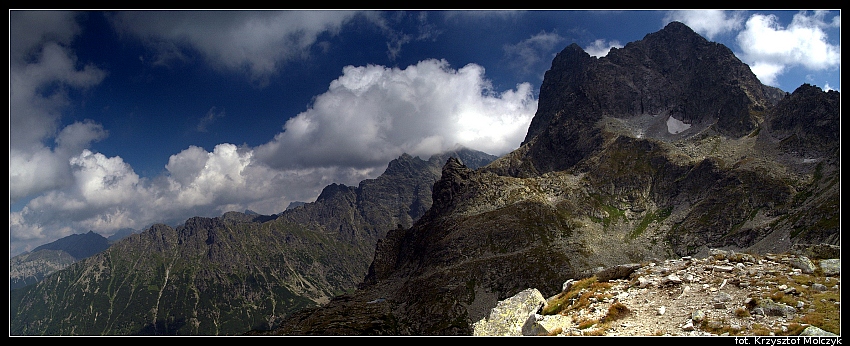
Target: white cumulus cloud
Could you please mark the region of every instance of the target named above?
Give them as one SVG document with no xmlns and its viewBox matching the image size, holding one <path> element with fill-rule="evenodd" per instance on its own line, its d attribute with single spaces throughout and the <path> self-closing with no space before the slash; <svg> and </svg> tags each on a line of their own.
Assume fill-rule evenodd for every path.
<svg viewBox="0 0 850 346">
<path fill-rule="evenodd" d="M 29 201 L 20 211 L 10 213 L 10 253 L 14 254 L 66 235 L 92 230 L 106 234 L 125 227 L 140 229 L 159 222 L 174 224 L 193 216 L 216 217 L 227 211 L 250 209 L 263 214 L 280 213 L 291 201 L 312 201 L 327 184 L 338 183 L 353 185 L 382 173 L 388 162 L 405 152 L 424 157 L 462 145 L 494 154 L 503 154 L 518 147 L 538 105 L 527 82 L 504 92 L 495 92 L 480 66 L 472 64 L 454 70 L 443 60 L 426 60 L 403 69 L 378 66 L 346 67 L 339 78 L 331 82 L 327 92 L 316 97 L 312 106 L 287 122 L 282 132 L 269 142 L 254 148 L 226 143 L 218 144 L 210 151 L 195 145 L 171 156 L 162 175 L 150 179 L 141 177 L 119 156 L 108 157 L 85 148 L 89 142 L 105 136 L 105 132 L 98 124 L 80 123 L 66 127 L 56 138 L 57 146 L 53 150 L 45 148 L 32 154 L 28 164 L 10 164 L 10 172 L 21 170 L 30 173 L 65 172 L 64 183 L 40 188 L 45 192 Z M 45 177 L 29 176 L 27 181 L 35 182 Z"/>
<path fill-rule="evenodd" d="M 344 68 L 343 75 L 332 82 L 327 92 L 317 96 L 311 108 L 286 122 L 284 131 L 275 136 L 274 140 L 258 147 L 256 153 L 257 159 L 274 167 L 318 167 L 347 166 L 363 168 L 384 164 L 404 152 L 414 155 L 428 156 L 461 145 L 498 155 L 516 148 L 521 142 L 537 106 L 529 84 L 518 85 L 516 89 L 498 93 L 493 90 L 481 66 L 470 64 L 457 70 L 452 69 L 445 60 L 426 60 L 403 69 L 372 65 L 359 67 L 349 66 Z"/>
<path fill-rule="evenodd" d="M 840 67 L 840 45 L 830 43 L 824 29 L 830 26 L 840 26 L 840 17 L 836 16 L 830 21 L 825 21 L 825 12 L 816 12 L 812 13 L 800 12 L 794 16 L 792 23 L 785 27 L 780 24 L 775 16 L 757 14 L 753 15 L 746 21 L 745 28 L 737 35 L 737 42 L 742 50 L 741 57 L 744 62 L 748 64 L 763 83 L 776 86 L 778 76 L 791 68 L 798 66 L 811 70 L 825 70 Z"/>
<path fill-rule="evenodd" d="M 590 45 L 583 49 L 590 55 L 596 57 L 603 57 L 607 55 L 612 48 L 621 48 L 624 46 L 618 42 L 620 41 L 614 40 L 610 41 L 606 43 L 604 39 L 597 39 Z"/>
<path fill-rule="evenodd" d="M 68 103 L 67 92 L 72 89 L 84 89 L 98 84 L 105 78 L 106 72 L 90 64 L 81 64 L 73 53 L 66 47 L 80 31 L 76 21 L 80 14 L 62 11 L 10 11 L 10 47 L 9 141 L 10 147 L 10 205 L 25 197 L 66 185 L 70 181 L 71 169 L 68 160 L 90 144 L 105 137 L 106 133 L 100 125 L 87 122 L 80 122 L 61 129 L 62 114 Z"/>
<path fill-rule="evenodd" d="M 709 40 L 713 40 L 717 35 L 734 32 L 740 29 L 743 22 L 743 13 L 735 11 L 709 10 L 681 10 L 677 11 L 671 11 L 666 14 L 664 20 L 665 22 L 678 21 L 683 23 Z"/>
</svg>

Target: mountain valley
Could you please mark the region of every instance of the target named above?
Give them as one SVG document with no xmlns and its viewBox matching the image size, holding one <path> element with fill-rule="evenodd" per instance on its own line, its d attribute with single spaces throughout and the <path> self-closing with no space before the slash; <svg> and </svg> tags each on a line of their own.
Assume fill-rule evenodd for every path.
<svg viewBox="0 0 850 346">
<path fill-rule="evenodd" d="M 274 216 L 230 212 L 215 218 L 194 217 L 177 227 L 155 225 L 110 246 L 107 250 L 46 276 L 41 282 L 11 291 L 10 334 L 19 335 L 465 335 L 501 301 L 532 287 L 548 297 L 560 293 L 566 280 L 590 277 L 602 267 L 709 256 L 713 248 L 755 254 L 784 253 L 801 244 L 840 245 L 840 93 L 803 84 L 791 94 L 765 85 L 725 46 L 708 41 L 680 22 L 675 22 L 601 58 L 594 58 L 573 43 L 556 56 L 541 85 L 538 109 L 521 147 L 499 158 L 464 148 L 425 160 L 405 154 L 389 163 L 384 175 L 353 186 L 329 184 L 314 202 L 294 206 Z"/>
<path fill-rule="evenodd" d="M 391 231 L 378 244 L 369 274 L 358 291 L 337 298 L 323 307 L 296 313 L 271 334 L 275 335 L 472 335 L 472 323 L 484 317 L 497 302 L 533 286 L 549 297 L 558 293 L 565 280 L 587 276 L 597 268 L 645 261 L 707 255 L 710 247 L 757 253 L 784 253 L 794 244 L 840 244 L 839 93 L 805 85 L 786 95 L 762 84 L 725 46 L 709 42 L 681 23 L 672 22 L 663 29 L 597 60 L 572 44 L 556 56 L 544 79 L 537 112 L 522 147 L 475 171 L 452 159 L 444 166 L 441 180 L 434 185 L 434 206 L 411 228 Z"/>
</svg>

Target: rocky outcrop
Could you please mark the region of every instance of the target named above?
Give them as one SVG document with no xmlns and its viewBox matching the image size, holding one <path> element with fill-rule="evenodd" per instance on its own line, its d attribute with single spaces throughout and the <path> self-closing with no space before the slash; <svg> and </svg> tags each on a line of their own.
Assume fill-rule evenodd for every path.
<svg viewBox="0 0 850 346">
<path fill-rule="evenodd" d="M 535 315 L 546 302 L 541 293 L 535 289 L 527 289 L 505 300 L 498 302 L 497 306 L 493 308 L 487 317 L 476 322 L 473 326 L 474 336 L 511 336 L 536 335 L 541 331 L 545 331 L 545 328 L 537 326 Z"/>
<path fill-rule="evenodd" d="M 78 260 L 63 250 L 54 250 L 44 249 L 38 251 L 21 254 L 11 258 L 9 263 L 10 285 L 10 290 L 18 289 L 38 282 L 51 273 L 65 268 Z"/>
<path fill-rule="evenodd" d="M 826 92 L 815 86 L 804 84 L 787 97 L 778 103 L 772 112 L 774 116 L 767 118 L 763 129 L 770 135 L 761 137 L 765 140 L 780 144 L 779 148 L 785 152 L 794 153 L 799 156 L 811 159 L 825 158 L 835 158 L 839 148 L 839 133 L 834 130 L 840 127 L 840 93 L 833 90 Z"/>
</svg>

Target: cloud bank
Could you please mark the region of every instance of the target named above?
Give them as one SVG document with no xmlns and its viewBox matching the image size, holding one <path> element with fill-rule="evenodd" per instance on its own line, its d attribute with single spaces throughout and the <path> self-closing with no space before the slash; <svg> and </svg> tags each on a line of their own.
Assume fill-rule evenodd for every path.
<svg viewBox="0 0 850 346">
<path fill-rule="evenodd" d="M 270 142 L 257 148 L 257 159 L 273 167 L 328 167 L 336 165 L 364 168 L 384 164 L 404 152 L 425 157 L 462 145 L 498 155 L 505 153 L 519 146 L 537 106 L 529 83 L 519 84 L 516 89 L 498 93 L 492 90 L 490 82 L 484 78 L 484 69 L 473 63 L 454 71 L 445 60 L 426 60 L 403 69 L 372 65 L 359 67 L 349 66 L 344 69 L 342 76 L 331 83 L 327 92 L 317 97 L 311 108 L 286 122 L 285 129 Z"/>
<path fill-rule="evenodd" d="M 10 212 L 10 256 L 57 238 L 90 230 L 107 235 L 120 228 L 139 229 L 158 222 L 176 224 L 191 216 L 218 216 L 227 211 L 249 209 L 266 214 L 282 212 L 291 201 L 311 201 L 330 183 L 354 184 L 382 173 L 388 162 L 405 152 L 424 157 L 461 145 L 495 154 L 503 154 L 519 146 L 537 106 L 530 84 L 524 83 L 511 90 L 496 92 L 486 78 L 484 68 L 473 63 L 455 70 L 444 60 L 425 60 L 402 69 L 375 65 L 345 67 L 340 77 L 331 82 L 326 92 L 318 96 L 308 109 L 287 121 L 281 132 L 268 142 L 253 148 L 226 143 L 219 144 L 211 151 L 193 146 L 170 156 L 163 175 L 151 178 L 140 177 L 120 156 L 109 157 L 88 149 L 90 143 L 109 135 L 99 124 L 83 122 L 64 127 L 53 137 L 48 129 L 19 140 L 10 154 L 10 197 L 35 196 L 20 211 Z M 65 67 L 45 81 L 63 81 L 76 87 L 87 87 L 104 77 L 94 69 L 75 70 Z M 51 100 L 38 97 L 32 86 L 27 93 L 18 106 L 55 123 L 60 114 L 51 115 L 50 109 L 37 106 Z M 199 125 L 198 130 L 207 122 L 225 115 L 213 107 Z M 54 146 L 24 146 L 53 138 Z M 44 60 L 37 60 L 32 67 L 40 66 Z"/>
<path fill-rule="evenodd" d="M 301 59 L 310 55 L 310 50 L 320 39 L 320 35 L 336 35 L 341 27 L 355 16 L 356 12 L 344 11 L 125 11 L 118 12 L 111 17 L 112 24 L 120 34 L 138 38 L 153 50 L 153 63 L 166 65 L 188 59 L 187 55 L 197 52 L 211 65 L 225 70 L 246 72 L 255 82 L 261 84 L 277 72 L 281 65 L 294 59 Z"/>
<path fill-rule="evenodd" d="M 680 11 L 672 11 L 667 14 L 664 19 L 665 23 L 672 21 L 679 21 L 689 26 L 690 28 L 704 36 L 709 40 L 713 40 L 719 35 L 737 31 L 741 28 L 744 17 L 743 12 L 715 10 L 684 10 Z"/>
<path fill-rule="evenodd" d="M 623 48 L 623 45 L 619 43 L 616 39 L 606 43 L 604 39 L 597 39 L 589 46 L 583 49 L 590 55 L 596 57 L 604 57 L 609 53 L 612 48 Z"/>
<path fill-rule="evenodd" d="M 777 81 L 777 76 L 796 66 L 801 66 L 809 70 L 826 70 L 840 67 L 840 45 L 830 44 L 824 31 L 828 27 L 840 27 L 840 16 L 836 16 L 828 22 L 824 20 L 825 12 L 806 13 L 802 12 L 795 15 L 791 24 L 783 28 L 777 21 L 777 17 L 770 15 L 753 15 L 745 22 L 745 29 L 738 34 L 737 41 L 743 51 L 741 55 L 742 60 L 748 63 L 753 71 L 765 84 L 776 85 Z"/>
<path fill-rule="evenodd" d="M 41 193 L 70 183 L 71 172 L 67 162 L 71 156 L 106 136 L 106 132 L 100 125 L 89 122 L 82 122 L 60 129 L 62 113 L 69 103 L 68 92 L 75 89 L 85 89 L 98 84 L 105 78 L 106 72 L 92 65 L 78 66 L 75 55 L 67 47 L 80 30 L 76 22 L 78 14 L 66 12 L 22 12 L 12 11 L 10 15 L 10 29 L 23 35 L 10 35 L 9 117 L 10 169 L 10 205 L 27 196 Z"/>
</svg>

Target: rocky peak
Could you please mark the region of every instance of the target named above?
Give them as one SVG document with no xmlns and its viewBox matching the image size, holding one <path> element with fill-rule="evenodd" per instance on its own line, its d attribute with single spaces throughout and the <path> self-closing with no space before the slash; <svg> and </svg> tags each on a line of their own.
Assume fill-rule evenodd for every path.
<svg viewBox="0 0 850 346">
<path fill-rule="evenodd" d="M 583 95 L 578 88 L 585 78 L 585 71 L 596 59 L 592 57 L 579 46 L 574 43 L 565 48 L 554 58 L 550 69 L 545 73 L 543 82 L 541 86 L 537 112 L 532 120 L 523 144 L 528 142 L 543 131 L 558 113 L 569 104 L 581 104 L 586 100 L 582 98 Z"/>
<path fill-rule="evenodd" d="M 798 153 L 811 158 L 838 154 L 839 132 L 834 130 L 840 127 L 840 94 L 836 90 L 825 92 L 818 87 L 807 84 L 803 84 L 787 97 L 778 103 L 764 126 L 773 140 L 781 142 L 782 149 Z"/>
<path fill-rule="evenodd" d="M 731 50 L 721 44 L 710 42 L 680 22 L 673 22 L 658 32 L 646 35 L 643 40 L 632 42 L 620 49 L 612 49 L 605 58 L 593 58 L 574 44 L 567 47 L 555 57 L 541 87 L 538 110 L 533 119 L 523 144 L 527 153 L 520 161 L 532 160 L 536 170 L 531 175 L 570 168 L 603 144 L 602 123 L 614 123 L 621 129 L 618 135 L 673 141 L 687 138 L 709 131 L 731 138 L 739 138 L 754 131 L 763 120 L 764 112 L 776 101 L 775 92 L 763 86 L 747 65 L 740 61 Z"/>
<path fill-rule="evenodd" d="M 89 257 L 104 250 L 109 247 L 108 240 L 100 234 L 90 231 L 84 234 L 76 234 L 65 237 L 44 245 L 35 248 L 32 252 L 43 250 L 63 250 L 72 256 L 77 259 L 81 259 Z"/>
<path fill-rule="evenodd" d="M 432 195 L 433 201 L 432 209 L 428 212 L 436 213 L 444 211 L 450 208 L 454 205 L 453 199 L 460 195 L 467 184 L 472 170 L 467 167 L 456 157 L 450 157 L 447 161 L 442 170 L 442 175 L 439 181 L 434 183 Z"/>
<path fill-rule="evenodd" d="M 384 174 L 389 175 L 412 175 L 417 170 L 421 169 L 424 163 L 422 160 L 417 157 L 414 157 L 404 152 L 399 158 L 390 161 Z"/>
<path fill-rule="evenodd" d="M 352 192 L 354 189 L 354 187 L 350 187 L 343 184 L 332 183 L 324 188 L 320 194 L 317 198 L 317 201 L 322 201 L 329 200 L 333 198 L 339 194 L 342 193 Z"/>
</svg>

